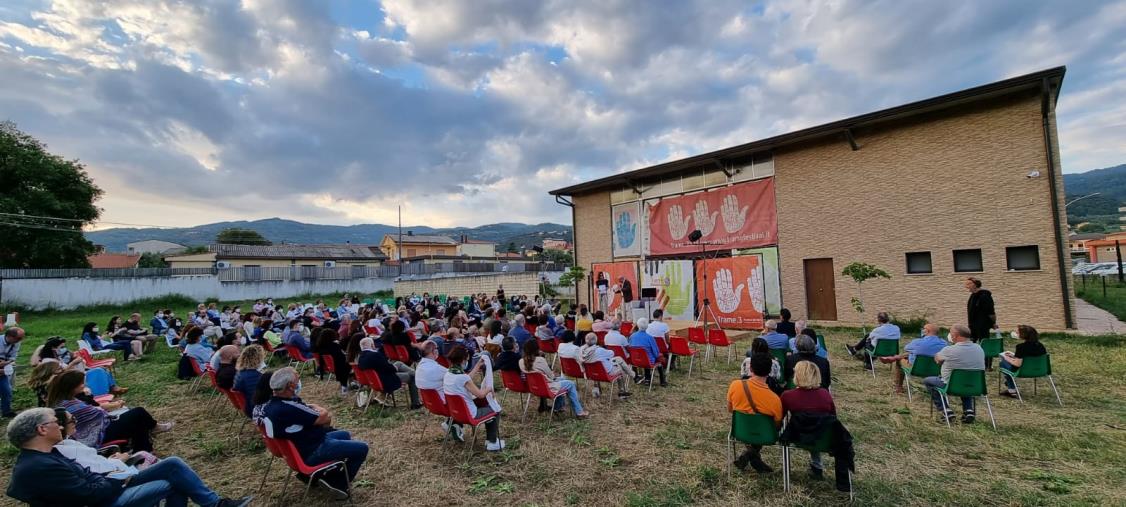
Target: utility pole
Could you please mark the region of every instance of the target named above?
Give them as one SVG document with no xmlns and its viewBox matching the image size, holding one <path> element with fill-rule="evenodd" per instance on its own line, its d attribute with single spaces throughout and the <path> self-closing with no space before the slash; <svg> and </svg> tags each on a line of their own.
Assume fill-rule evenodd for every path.
<svg viewBox="0 0 1126 507">
<path fill-rule="evenodd" d="M 399 275 L 402 276 L 402 231 L 401 208 L 401 204 L 398 207 L 398 228 L 397 257 L 399 269 Z"/>
</svg>

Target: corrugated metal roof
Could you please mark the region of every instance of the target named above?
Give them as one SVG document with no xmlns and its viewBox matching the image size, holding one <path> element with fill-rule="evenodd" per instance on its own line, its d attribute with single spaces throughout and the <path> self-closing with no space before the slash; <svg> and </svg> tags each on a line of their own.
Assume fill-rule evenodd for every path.
<svg viewBox="0 0 1126 507">
<path fill-rule="evenodd" d="M 382 260 L 387 257 L 379 251 L 377 246 L 369 245 L 296 245 L 292 244 L 272 245 L 257 245 L 219 244 L 212 247 L 218 258 L 271 258 L 300 259 L 353 260 Z"/>
<path fill-rule="evenodd" d="M 440 244 L 457 245 L 458 243 L 453 239 L 447 236 L 434 235 L 402 234 L 402 240 L 403 244 Z M 399 241 L 399 236 L 396 234 L 392 235 L 384 235 L 395 241 Z"/>
</svg>

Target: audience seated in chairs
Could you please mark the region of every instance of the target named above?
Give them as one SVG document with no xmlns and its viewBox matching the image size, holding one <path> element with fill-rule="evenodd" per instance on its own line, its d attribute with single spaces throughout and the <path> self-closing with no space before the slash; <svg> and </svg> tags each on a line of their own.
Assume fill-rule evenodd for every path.
<svg viewBox="0 0 1126 507">
<path fill-rule="evenodd" d="M 603 342 L 605 346 L 617 346 L 628 350 L 629 344 L 629 339 L 620 333 L 621 323 L 620 319 L 613 319 L 610 324 L 610 327 L 605 336 Z"/>
<path fill-rule="evenodd" d="M 760 336 L 767 344 L 769 349 L 773 350 L 782 349 L 787 349 L 789 346 L 789 336 L 788 336 L 777 331 L 778 322 L 772 319 L 768 319 L 764 324 L 764 331 Z"/>
<path fill-rule="evenodd" d="M 486 397 L 494 392 L 492 388 L 480 388 L 472 379 L 472 375 L 479 373 L 484 368 L 484 361 L 479 361 L 474 369 L 466 371 L 468 360 L 468 352 L 464 347 L 456 346 L 450 352 L 447 357 L 451 365 L 443 378 L 443 391 L 448 404 L 451 396 L 461 396 L 468 407 L 469 415 L 478 418 L 486 416 L 494 411 Z M 501 451 L 505 446 L 505 441 L 499 437 L 499 417 L 494 417 L 485 423 L 486 431 L 486 450 L 492 452 Z M 528 343 L 535 343 L 534 339 Z"/>
<path fill-rule="evenodd" d="M 625 399 L 632 395 L 628 387 L 635 376 L 635 372 L 627 362 L 613 353 L 613 352 L 598 345 L 597 335 L 589 332 L 585 337 L 586 344 L 580 349 L 581 363 L 587 363 L 600 362 L 605 370 L 611 377 L 621 374 L 617 381 L 619 392 L 618 399 Z M 594 392 L 596 397 L 600 395 L 600 388 L 596 386 Z"/>
<path fill-rule="evenodd" d="M 85 388 L 85 376 L 79 371 L 64 371 L 53 378 L 48 386 L 47 406 L 51 408 L 59 407 L 65 409 L 76 417 L 76 425 L 75 438 L 90 447 L 100 447 L 104 441 L 128 440 L 133 451 L 153 451 L 151 435 L 171 430 L 172 422 L 158 423 L 143 407 L 130 408 L 113 419 L 105 408 L 80 398 Z"/>
<path fill-rule="evenodd" d="M 216 383 L 219 388 L 229 390 L 233 388 L 237 370 L 236 363 L 240 355 L 240 350 L 236 345 L 231 344 L 224 345 L 212 356 L 211 367 L 216 371 Z"/>
<path fill-rule="evenodd" d="M 93 322 L 89 322 L 84 325 L 82 333 L 82 339 L 86 341 L 94 351 L 109 350 L 118 350 L 123 352 L 123 356 L 125 360 L 132 360 L 133 357 L 140 358 L 143 353 L 143 344 L 140 340 L 104 341 L 99 333 L 98 325 Z"/>
<path fill-rule="evenodd" d="M 629 338 L 628 348 L 639 348 L 645 351 L 651 363 L 657 365 L 656 369 L 660 378 L 660 384 L 663 388 L 668 386 L 665 376 L 664 366 L 666 359 L 660 352 L 655 340 L 653 336 L 647 333 L 648 323 L 648 319 L 642 318 L 635 323 L 636 329 Z M 647 384 L 652 381 L 652 374 L 651 369 L 645 368 L 643 372 L 643 378 L 638 382 Z M 620 324 L 616 326 L 612 325 L 612 334 L 620 328 Z M 611 334 L 608 332 L 606 344 L 613 345 L 608 341 Z"/>
<path fill-rule="evenodd" d="M 804 361 L 809 362 L 817 366 L 820 374 L 819 384 L 821 388 L 828 389 L 831 384 L 830 364 L 827 359 L 818 355 L 818 346 L 815 338 L 804 334 L 799 334 L 796 339 L 797 353 L 789 355 L 786 360 L 783 376 L 787 382 L 794 381 L 795 371 L 796 366 Z"/>
<path fill-rule="evenodd" d="M 947 346 L 949 342 L 937 336 L 940 327 L 933 323 L 924 324 L 923 337 L 914 339 L 904 347 L 904 352 L 894 356 L 879 358 L 882 363 L 899 363 L 899 367 L 893 368 L 897 395 L 904 393 L 904 387 L 905 375 L 902 368 L 909 368 L 914 364 L 916 357 L 920 355 L 934 357 L 940 351 Z"/>
<path fill-rule="evenodd" d="M 900 328 L 894 324 L 890 323 L 890 315 L 886 312 L 879 312 L 877 315 L 878 326 L 854 345 L 845 345 L 848 353 L 864 361 L 864 369 L 871 369 L 870 361 L 868 356 L 870 355 L 869 349 L 875 347 L 876 341 L 881 340 L 899 340 L 901 336 Z"/>
<path fill-rule="evenodd" d="M 438 354 L 438 348 L 435 343 L 428 341 L 423 343 L 422 350 L 423 356 L 418 365 L 415 376 L 415 382 L 418 389 L 435 390 L 444 402 L 445 399 L 444 382 L 448 369 L 437 362 Z M 462 424 L 454 424 L 452 430 L 453 437 L 459 441 L 464 441 Z M 444 431 L 450 433 L 452 420 L 449 418 L 441 424 Z"/>
<path fill-rule="evenodd" d="M 954 370 L 985 370 L 985 363 L 984 352 L 980 346 L 972 341 L 970 329 L 966 326 L 958 323 L 950 328 L 950 340 L 954 344 L 945 347 L 935 355 L 935 361 L 941 365 L 941 377 L 927 377 L 924 381 L 924 385 L 930 390 L 934 405 L 938 409 L 943 422 L 949 422 L 955 415 L 953 408 L 948 408 L 943 413 L 942 394 L 936 388 L 945 387 L 950 380 L 951 374 Z M 963 416 L 960 421 L 965 424 L 972 424 L 975 419 L 975 401 L 973 397 L 962 397 Z"/>
<path fill-rule="evenodd" d="M 567 379 L 556 379 L 556 375 L 540 352 L 539 344 L 534 340 L 529 340 L 524 346 L 523 356 L 520 362 L 520 369 L 526 375 L 530 373 L 542 373 L 552 391 L 565 391 L 572 406 L 573 412 L 577 418 L 585 418 L 590 415 L 583 409 L 575 383 Z M 556 411 L 562 409 L 563 399 L 559 398 L 555 407 Z"/>
<path fill-rule="evenodd" d="M 783 369 L 771 352 L 771 350 L 766 340 L 760 336 L 753 339 L 750 349 L 746 352 L 746 356 L 741 366 L 741 379 L 749 379 L 753 375 L 751 366 L 754 356 L 759 355 L 763 355 L 769 357 L 769 373 L 765 376 L 767 384 L 771 391 L 779 395 L 783 392 L 784 386 L 782 383 L 782 377 Z"/>
<path fill-rule="evenodd" d="M 360 342 L 361 352 L 358 357 L 357 365 L 360 369 L 376 371 L 384 390 L 384 393 L 375 393 L 377 403 L 386 404 L 383 394 L 395 392 L 403 385 L 407 385 L 410 399 L 410 408 L 414 410 L 422 407 L 420 400 L 415 379 L 415 370 L 399 361 L 391 362 L 382 351 L 375 348 L 373 339 L 365 337 Z M 424 341 L 423 346 L 434 343 L 430 341 Z"/>
<path fill-rule="evenodd" d="M 282 343 L 287 347 L 300 353 L 306 360 L 313 357 L 310 341 L 301 333 L 304 325 L 301 320 L 296 319 L 288 323 L 287 329 L 282 337 Z"/>
<path fill-rule="evenodd" d="M 352 374 L 350 365 L 339 343 L 339 336 L 336 330 L 332 329 L 324 329 L 319 335 L 315 344 L 315 351 L 320 354 L 324 365 L 320 365 L 322 372 L 322 379 L 327 362 L 325 358 L 331 357 L 333 364 L 333 372 L 339 385 L 339 390 L 341 397 L 348 393 L 349 380 Z"/>
<path fill-rule="evenodd" d="M 123 350 L 127 347 L 134 354 L 131 356 L 126 352 L 126 360 L 133 360 L 141 358 L 143 354 L 144 346 L 143 340 L 136 338 L 130 334 L 128 329 L 123 326 L 120 316 L 114 314 L 108 322 L 105 333 L 113 343 L 120 343 L 123 345 L 116 345 L 117 348 Z"/>
<path fill-rule="evenodd" d="M 198 364 L 201 370 L 209 368 L 211 358 L 213 353 L 212 349 L 200 342 L 204 333 L 202 329 L 195 327 L 188 331 L 185 341 L 184 355 L 193 358 Z"/>
<path fill-rule="evenodd" d="M 273 372 L 269 382 L 273 395 L 263 406 L 261 411 L 274 430 L 272 437 L 291 441 L 304 461 L 311 464 L 342 460 L 346 462 L 348 477 L 330 476 L 319 479 L 319 484 L 342 500 L 351 497 L 347 486 L 355 477 L 368 455 L 368 445 L 364 442 L 352 440 L 350 433 L 332 428 L 332 414 L 326 409 L 315 404 L 306 404 L 298 397 L 301 390 L 301 381 L 296 371 L 289 366 Z"/>
<path fill-rule="evenodd" d="M 771 371 L 770 354 L 755 353 L 750 359 L 751 375 L 749 379 L 734 380 L 729 386 L 727 394 L 727 407 L 729 412 L 737 411 L 749 414 L 761 414 L 773 418 L 776 426 L 781 424 L 783 416 L 781 400 L 767 385 L 767 378 Z M 744 470 L 748 464 L 758 473 L 770 473 L 773 469 L 761 460 L 761 445 L 748 445 L 746 449 L 734 462 L 735 466 Z"/>
<path fill-rule="evenodd" d="M 88 469 L 63 455 L 56 447 L 63 441 L 70 421 L 62 421 L 56 411 L 48 408 L 33 408 L 20 413 L 7 426 L 7 439 L 20 450 L 16 459 L 7 493 L 12 498 L 33 505 L 108 505 L 124 507 L 157 505 L 163 499 L 168 506 L 185 506 L 189 499 L 200 506 L 243 507 L 250 503 L 251 497 L 236 499 L 222 498 L 206 486 L 189 466 L 177 457 L 166 458 L 124 479 L 113 478 Z"/>
<path fill-rule="evenodd" d="M 247 417 L 252 417 L 253 401 L 258 383 L 262 376 L 261 371 L 264 366 L 265 353 L 261 346 L 255 345 L 250 345 L 242 349 L 235 366 L 236 372 L 232 389 L 242 394 L 245 400 L 246 404 L 243 410 Z"/>
<path fill-rule="evenodd" d="M 1030 326 L 1024 325 L 1019 325 L 1016 331 L 1012 331 L 1012 337 L 1021 341 L 1015 346 L 1015 352 L 1004 351 L 1001 355 L 1000 367 L 1005 370 L 1017 372 L 1026 358 L 1039 357 L 1049 354 L 1039 339 L 1037 330 Z M 1018 398 L 1014 379 L 1008 375 L 1002 375 L 1007 387 L 1000 395 L 1012 398 Z"/>
<path fill-rule="evenodd" d="M 835 458 L 835 470 L 836 488 L 843 492 L 849 492 L 851 488 L 848 474 L 853 465 L 851 438 L 835 416 L 836 409 L 830 392 L 822 386 L 824 375 L 813 361 L 801 360 L 794 369 L 794 381 L 797 388 L 786 391 L 781 397 L 783 410 L 789 417 L 781 440 L 808 444 L 812 444 L 818 440 L 824 431 L 836 431 L 838 436 L 833 440 L 836 445 L 831 453 Z M 819 480 L 823 478 L 823 466 L 821 452 L 810 451 L 810 477 Z M 824 416 L 832 416 L 832 425 L 824 424 L 831 421 Z"/>
</svg>

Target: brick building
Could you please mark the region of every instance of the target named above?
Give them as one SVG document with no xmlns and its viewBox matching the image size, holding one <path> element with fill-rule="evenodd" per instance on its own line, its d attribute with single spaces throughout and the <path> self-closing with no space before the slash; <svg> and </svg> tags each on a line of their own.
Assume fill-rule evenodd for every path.
<svg viewBox="0 0 1126 507">
<path fill-rule="evenodd" d="M 1059 67 L 667 163 L 618 174 L 552 191 L 559 203 L 572 206 L 577 264 L 590 269 L 597 263 L 636 262 L 641 288 L 654 261 L 696 259 L 693 300 L 698 308 L 701 290 L 715 288 L 711 297 L 731 296 L 726 288 L 746 289 L 762 319 L 785 306 L 796 316 L 827 324 L 859 324 L 851 303 L 858 286 L 840 271 L 853 261 L 871 263 L 890 273 L 891 279 L 865 282 L 862 293 L 870 322 L 876 310 L 887 310 L 899 318 L 925 317 L 945 325 L 966 321 L 965 277 L 978 277 L 993 292 L 1000 326 L 1008 330 L 1023 322 L 1044 329 L 1074 328 L 1064 197 L 1054 110 L 1066 69 Z M 715 263 L 755 254 L 754 275 L 732 282 L 726 279 L 701 284 L 698 247 Z M 704 246 L 689 242 L 685 231 L 703 228 L 719 239 Z M 759 232 L 741 233 L 748 203 Z M 690 199 L 711 201 L 692 221 Z M 579 292 L 579 300 L 595 304 L 590 280 Z M 735 218 L 721 194 L 735 200 L 744 212 Z M 771 192 L 748 197 L 753 188 Z"/>
</svg>

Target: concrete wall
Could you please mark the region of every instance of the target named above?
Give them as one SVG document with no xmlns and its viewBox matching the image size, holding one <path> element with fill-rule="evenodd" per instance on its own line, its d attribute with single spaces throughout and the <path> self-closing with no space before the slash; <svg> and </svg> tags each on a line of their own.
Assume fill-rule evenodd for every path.
<svg viewBox="0 0 1126 507">
<path fill-rule="evenodd" d="M 574 197 L 575 213 L 574 221 L 575 233 L 576 264 L 586 270 L 586 278 L 579 284 L 578 301 L 590 305 L 590 284 L 591 264 L 598 262 L 610 262 L 615 260 L 612 255 L 612 239 L 611 235 L 612 221 L 609 192 L 598 192 Z"/>
<path fill-rule="evenodd" d="M 549 282 L 556 284 L 561 273 L 542 272 L 544 273 L 518 273 L 484 274 L 456 273 L 441 274 L 426 278 L 401 280 L 394 283 L 394 296 L 404 296 L 416 293 L 444 294 L 458 297 L 480 293 L 495 295 L 498 287 L 503 284 L 506 296 L 521 295 L 533 296 L 538 293 L 540 276 L 546 276 Z"/>
<path fill-rule="evenodd" d="M 133 278 L 63 278 L 41 279 L 4 279 L 0 288 L 0 305 L 19 306 L 34 309 L 53 308 L 64 309 L 97 304 L 120 304 L 139 299 L 175 294 L 182 294 L 196 299 L 217 298 L 221 300 L 248 300 L 263 297 L 284 298 L 306 293 L 321 294 L 340 292 L 371 293 L 392 288 L 393 280 L 388 278 L 366 278 L 350 280 L 315 280 L 236 282 L 222 282 L 214 275 Z"/>
</svg>

